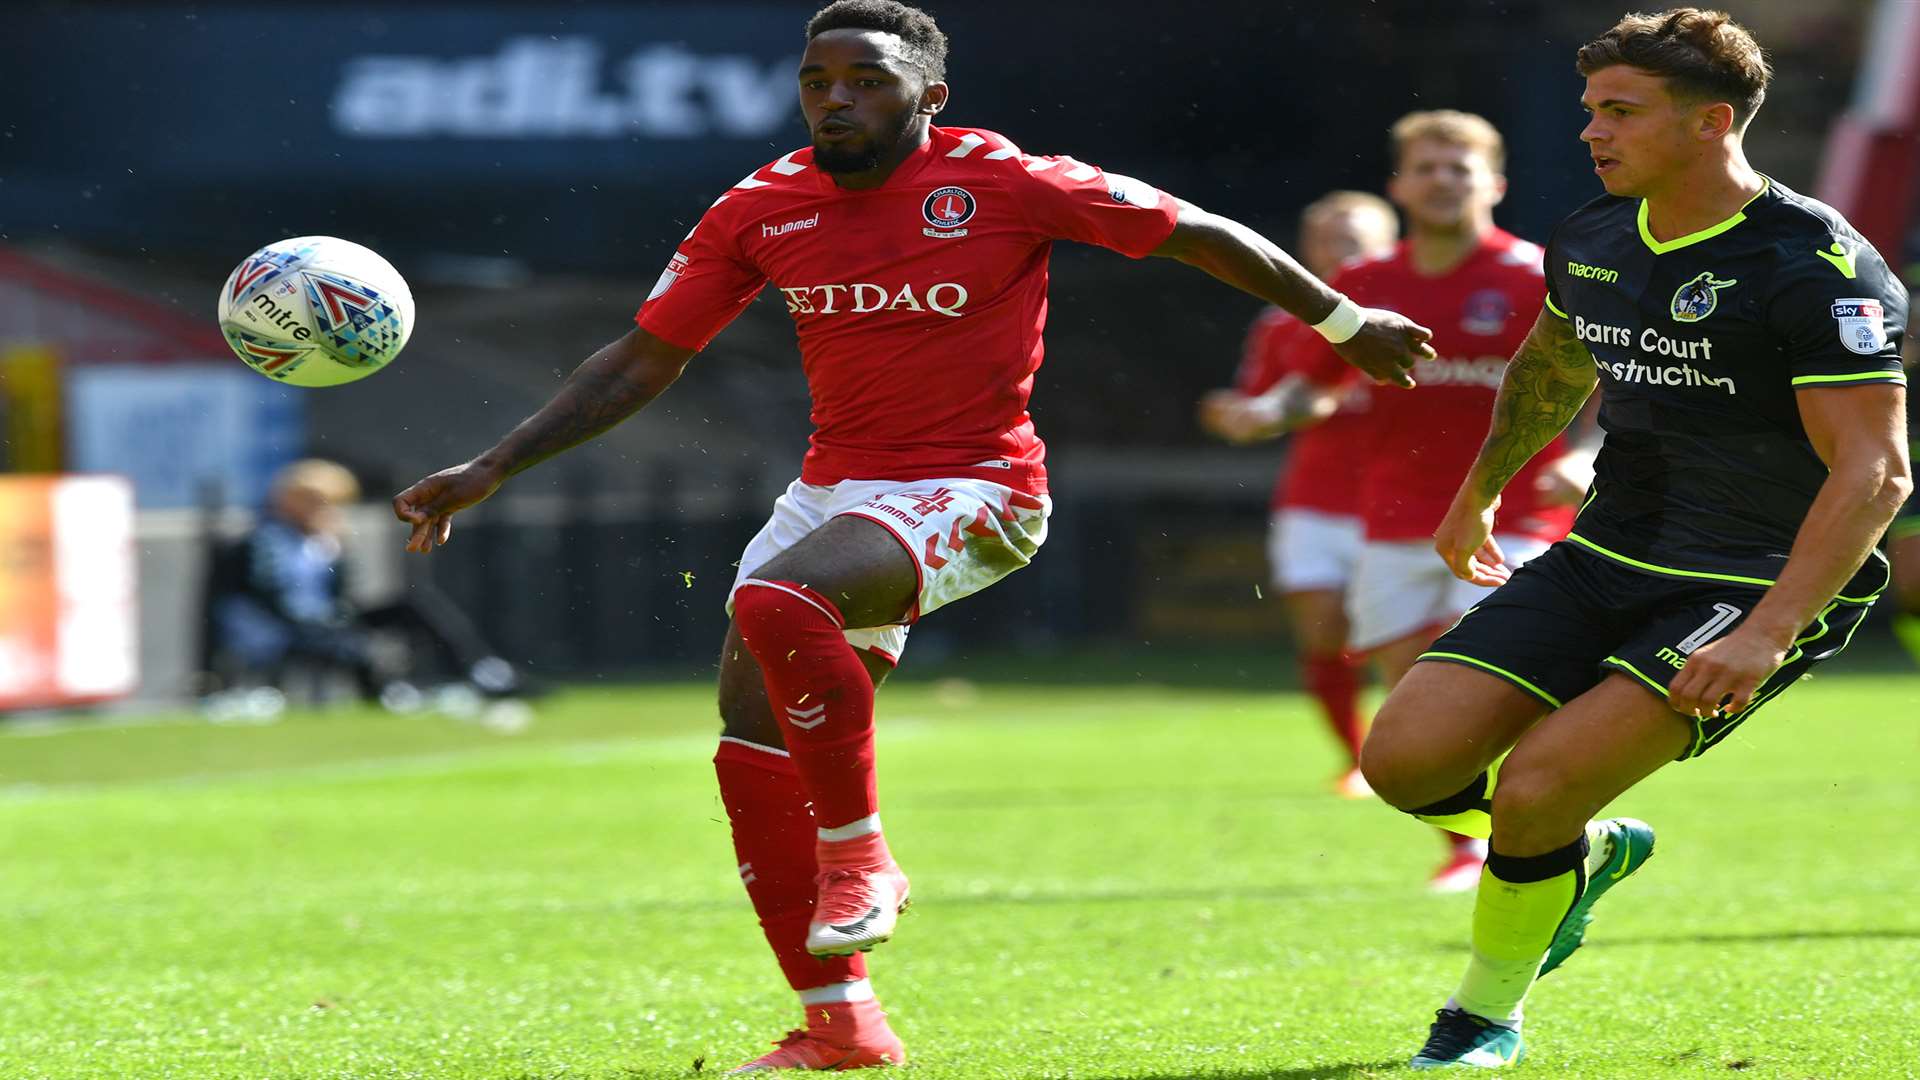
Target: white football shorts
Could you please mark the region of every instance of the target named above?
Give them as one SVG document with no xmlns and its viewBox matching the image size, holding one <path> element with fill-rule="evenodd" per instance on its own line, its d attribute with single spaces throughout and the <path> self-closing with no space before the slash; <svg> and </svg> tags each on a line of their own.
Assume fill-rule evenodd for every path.
<svg viewBox="0 0 1920 1080">
<path fill-rule="evenodd" d="M 890 530 L 912 557 L 920 578 L 916 605 L 903 624 L 844 631 L 850 644 L 896 663 L 903 652 L 909 624 L 919 617 L 980 590 L 1028 564 L 1045 539 L 1051 500 L 977 478 L 920 480 L 848 480 L 829 486 L 810 485 L 797 480 L 775 501 L 772 516 L 744 550 L 728 602 L 742 581 L 835 516 L 848 515 L 864 518 Z"/>
<path fill-rule="evenodd" d="M 1362 546 L 1357 567 L 1345 601 L 1350 624 L 1350 648 L 1365 652 L 1429 627 L 1443 628 L 1491 593 L 1493 588 L 1478 586 L 1456 578 L 1428 541 L 1369 541 Z M 1496 534 L 1495 538 L 1510 570 L 1541 554 L 1550 546 L 1549 542 L 1515 535 Z"/>
<path fill-rule="evenodd" d="M 1281 593 L 1320 590 L 1344 590 L 1352 580 L 1364 540 L 1364 526 L 1360 517 L 1301 508 L 1282 508 L 1271 515 L 1267 549 L 1271 584 Z"/>
</svg>

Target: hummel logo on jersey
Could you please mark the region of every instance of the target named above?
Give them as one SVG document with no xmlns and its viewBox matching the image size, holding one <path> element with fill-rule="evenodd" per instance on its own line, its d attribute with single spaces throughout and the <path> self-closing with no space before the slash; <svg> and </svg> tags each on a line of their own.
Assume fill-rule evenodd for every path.
<svg viewBox="0 0 1920 1080">
<path fill-rule="evenodd" d="M 923 516 L 943 512 L 949 509 L 955 497 L 948 488 L 940 487 L 929 493 L 903 493 L 901 497 L 918 500 L 912 508 L 912 512 Z"/>
<path fill-rule="evenodd" d="M 761 225 L 763 238 L 780 237 L 796 231 L 814 228 L 819 225 L 821 214 L 817 212 L 810 217 L 787 222 L 777 227 L 765 223 Z"/>
<path fill-rule="evenodd" d="M 1827 250 L 1816 251 L 1815 254 L 1832 265 L 1849 280 L 1856 278 L 1855 252 L 1846 247 L 1841 241 L 1835 239 Z"/>
<path fill-rule="evenodd" d="M 1722 280 L 1715 278 L 1711 272 L 1704 272 L 1675 290 L 1670 309 L 1673 319 L 1680 322 L 1697 322 L 1711 315 L 1717 307 L 1718 290 L 1732 287 L 1738 284 L 1737 280 Z"/>
</svg>

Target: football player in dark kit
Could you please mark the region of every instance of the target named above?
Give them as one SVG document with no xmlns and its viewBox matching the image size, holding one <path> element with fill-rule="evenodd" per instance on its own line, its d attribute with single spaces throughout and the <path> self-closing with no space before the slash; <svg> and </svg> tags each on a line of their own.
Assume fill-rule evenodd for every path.
<svg viewBox="0 0 1920 1080">
<path fill-rule="evenodd" d="M 1590 120 L 1581 134 L 1607 192 L 1563 221 L 1547 245 L 1547 307 L 1508 368 L 1484 446 L 1436 536 L 1436 549 L 1462 579 L 1502 586 L 1433 645 L 1382 706 L 1362 755 L 1366 779 L 1388 803 L 1445 828 L 1491 837 L 1491 850 L 1476 897 L 1470 966 L 1411 1065 L 1501 1067 L 1520 1059 L 1522 1002 L 1534 979 L 1562 964 L 1581 942 L 1594 902 L 1652 854 L 1653 831 L 1634 819 L 1588 820 L 1666 762 L 1702 755 L 1811 668 L 1841 650 L 1889 579 L 1887 562 L 1873 548 L 1911 490 L 1899 351 L 1908 297 L 1881 257 L 1838 213 L 1753 170 L 1743 153 L 1742 138 L 1772 74 L 1752 36 L 1722 13 L 1686 8 L 1625 18 L 1577 54 Z M 1569 538 L 1510 573 L 1489 531 L 1507 480 L 1574 417 L 1598 385 L 1605 438 L 1593 486 Z"/>
</svg>

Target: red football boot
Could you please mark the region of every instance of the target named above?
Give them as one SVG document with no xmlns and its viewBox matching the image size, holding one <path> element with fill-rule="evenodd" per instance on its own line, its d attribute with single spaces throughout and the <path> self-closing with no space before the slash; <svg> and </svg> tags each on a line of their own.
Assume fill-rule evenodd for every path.
<svg viewBox="0 0 1920 1080">
<path fill-rule="evenodd" d="M 889 854 L 881 834 L 875 833 L 852 840 L 820 843 L 817 850 L 819 892 L 806 943 L 807 951 L 817 956 L 849 955 L 869 950 L 891 938 L 899 915 L 908 905 L 909 881 Z"/>
<path fill-rule="evenodd" d="M 1428 890 L 1438 893 L 1462 893 L 1472 891 L 1478 888 L 1485 862 L 1484 856 L 1473 850 L 1458 846 L 1432 875 L 1428 883 Z"/>
<path fill-rule="evenodd" d="M 807 1028 L 793 1031 L 778 1042 L 772 1052 L 730 1071 L 726 1076 L 784 1069 L 835 1071 L 905 1064 L 907 1055 L 901 1042 L 891 1031 L 877 1001 L 866 1001 L 806 1006 Z"/>
</svg>

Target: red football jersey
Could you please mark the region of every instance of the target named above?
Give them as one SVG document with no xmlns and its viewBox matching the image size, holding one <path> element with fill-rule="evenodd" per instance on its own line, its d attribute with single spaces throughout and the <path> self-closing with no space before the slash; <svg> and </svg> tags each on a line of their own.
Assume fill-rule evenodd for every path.
<svg viewBox="0 0 1920 1080">
<path fill-rule="evenodd" d="M 1414 271 L 1405 241 L 1389 256 L 1350 265 L 1331 283 L 1362 305 L 1396 310 L 1432 330 L 1437 360 L 1416 363 L 1414 390 L 1369 385 L 1372 404 L 1362 482 L 1363 515 L 1369 540 L 1426 540 L 1437 528 L 1487 435 L 1494 401 L 1508 363 L 1538 317 L 1545 290 L 1541 248 L 1497 229 L 1449 274 L 1430 278 Z M 1564 438 L 1556 438 L 1515 475 L 1503 492 L 1495 531 L 1547 540 L 1561 539 L 1572 526 L 1573 508 L 1541 505 L 1534 480 L 1545 466 L 1567 452 Z M 1349 385 L 1355 372 L 1324 345 L 1309 359 L 1310 377 L 1324 385 Z"/>
<path fill-rule="evenodd" d="M 1369 394 L 1356 387 L 1346 394 L 1338 411 L 1321 422 L 1291 434 L 1285 463 L 1278 475 L 1270 504 L 1273 510 L 1296 508 L 1343 516 L 1361 515 L 1360 473 L 1368 452 Z M 1312 328 L 1281 308 L 1267 308 L 1249 328 L 1235 381 L 1236 389 L 1247 395 L 1260 395 L 1290 374 L 1303 372 L 1324 341 Z"/>
<path fill-rule="evenodd" d="M 844 479 L 982 478 L 1035 494 L 1045 493 L 1044 450 L 1027 411 L 1034 373 L 1042 361 L 1049 245 L 1056 239 L 1078 240 L 1143 258 L 1171 235 L 1178 213 L 1176 200 L 1149 185 L 1066 157 L 1029 156 L 992 131 L 934 127 L 929 140 L 876 189 L 844 191 L 812 163 L 811 148 L 793 151 L 757 171 L 719 198 L 681 245 L 635 319 L 642 328 L 682 348 L 701 349 L 770 281 L 781 291 L 795 323 L 816 426 L 800 475 L 807 484 L 831 484 Z"/>
</svg>

